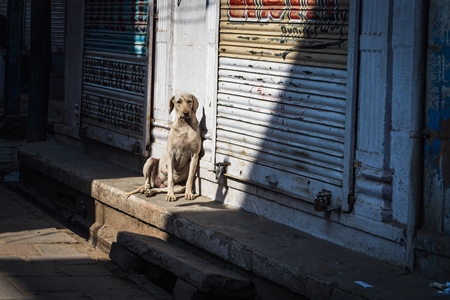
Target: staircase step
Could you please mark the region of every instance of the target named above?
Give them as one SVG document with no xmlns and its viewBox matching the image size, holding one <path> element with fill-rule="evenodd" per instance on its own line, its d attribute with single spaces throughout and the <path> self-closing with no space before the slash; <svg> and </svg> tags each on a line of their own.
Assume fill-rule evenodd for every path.
<svg viewBox="0 0 450 300">
<path fill-rule="evenodd" d="M 218 267 L 197 256 L 157 238 L 128 232 L 119 232 L 117 238 L 117 243 L 124 248 L 137 255 L 146 261 L 158 266 L 170 272 L 180 279 L 188 283 L 203 293 L 225 297 L 240 299 L 251 299 L 255 293 L 253 282 L 229 270 Z"/>
</svg>

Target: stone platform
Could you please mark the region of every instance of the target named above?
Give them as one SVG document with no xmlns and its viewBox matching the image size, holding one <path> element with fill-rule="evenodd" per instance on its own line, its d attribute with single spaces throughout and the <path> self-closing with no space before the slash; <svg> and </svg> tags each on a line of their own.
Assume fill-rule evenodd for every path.
<svg viewBox="0 0 450 300">
<path fill-rule="evenodd" d="M 45 195 L 41 202 L 50 211 L 66 217 L 67 222 L 89 233 L 91 243 L 108 252 L 112 243 L 117 242 L 117 235 L 124 231 L 157 238 L 198 256 L 212 264 L 230 270 L 254 283 L 258 299 L 431 299 L 437 290 L 430 287 L 430 281 L 415 274 L 404 274 L 404 270 L 310 236 L 288 227 L 264 219 L 250 213 L 227 206 L 205 197 L 200 196 L 187 202 L 181 194 L 176 202 L 167 202 L 164 195 L 147 198 L 143 195 L 133 195 L 126 199 L 123 194 L 141 185 L 143 178 L 140 174 L 96 157 L 75 150 L 51 141 L 19 145 L 18 158 L 21 168 L 21 182 Z M 363 287 L 365 282 L 372 287 Z"/>
</svg>

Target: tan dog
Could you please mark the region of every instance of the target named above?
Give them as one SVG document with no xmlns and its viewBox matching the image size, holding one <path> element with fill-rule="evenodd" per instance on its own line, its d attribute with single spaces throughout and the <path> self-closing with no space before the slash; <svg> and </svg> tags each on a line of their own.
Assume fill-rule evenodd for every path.
<svg viewBox="0 0 450 300">
<path fill-rule="evenodd" d="M 185 191 L 185 197 L 188 201 L 194 199 L 194 195 L 192 191 L 195 174 L 197 167 L 201 145 L 201 138 L 198 120 L 196 117 L 196 111 L 198 107 L 198 100 L 193 94 L 183 93 L 170 97 L 170 114 L 174 108 L 176 115 L 169 133 L 165 151 L 160 159 L 156 159 L 151 157 L 147 160 L 143 168 L 143 174 L 145 178 L 144 185 L 133 191 L 126 194 L 127 198 L 130 194 L 143 193 L 147 196 L 152 196 L 158 193 L 167 192 L 166 201 L 176 201 L 175 193 L 180 193 Z M 186 186 L 174 186 L 174 184 L 186 182 Z"/>
</svg>

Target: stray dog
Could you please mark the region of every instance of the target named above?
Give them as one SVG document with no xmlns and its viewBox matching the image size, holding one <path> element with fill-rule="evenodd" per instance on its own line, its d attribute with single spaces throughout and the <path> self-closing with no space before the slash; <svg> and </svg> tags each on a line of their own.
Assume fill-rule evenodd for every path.
<svg viewBox="0 0 450 300">
<path fill-rule="evenodd" d="M 183 93 L 170 97 L 170 113 L 175 109 L 176 115 L 169 132 L 168 138 L 165 151 L 160 159 L 150 157 L 146 162 L 143 168 L 143 174 L 145 178 L 144 185 L 133 191 L 125 194 L 127 197 L 132 194 L 138 193 L 142 193 L 149 197 L 158 193 L 167 192 L 166 201 L 176 201 L 175 193 L 185 192 L 185 197 L 188 201 L 194 199 L 194 195 L 192 191 L 195 174 L 197 167 L 201 145 L 201 137 L 199 123 L 196 117 L 196 111 L 198 107 L 198 100 L 193 94 Z M 174 186 L 174 184 L 186 182 L 186 186 Z"/>
</svg>

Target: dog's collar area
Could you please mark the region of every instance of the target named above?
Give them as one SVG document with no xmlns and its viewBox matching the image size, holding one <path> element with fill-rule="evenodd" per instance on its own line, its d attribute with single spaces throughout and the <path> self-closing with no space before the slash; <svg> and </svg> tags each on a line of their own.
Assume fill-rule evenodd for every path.
<svg viewBox="0 0 450 300">
<path fill-rule="evenodd" d="M 195 130 L 197 129 L 198 124 L 195 119 L 193 121 L 192 117 L 186 118 L 181 117 L 174 122 L 176 122 L 183 126 L 186 125 L 190 127 Z"/>
</svg>

